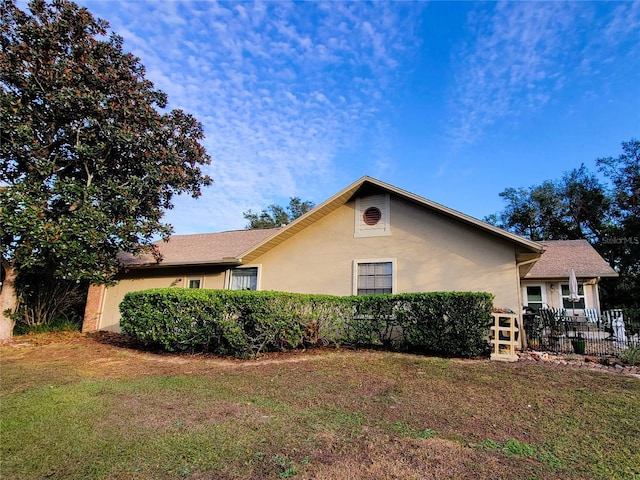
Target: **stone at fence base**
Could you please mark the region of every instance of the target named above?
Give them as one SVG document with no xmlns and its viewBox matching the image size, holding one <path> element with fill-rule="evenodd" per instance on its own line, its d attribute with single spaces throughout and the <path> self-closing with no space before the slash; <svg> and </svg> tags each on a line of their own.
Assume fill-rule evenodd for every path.
<svg viewBox="0 0 640 480">
<path fill-rule="evenodd" d="M 586 356 L 584 359 L 585 362 L 590 363 L 600 363 L 600 359 L 596 357 L 592 356 Z"/>
<path fill-rule="evenodd" d="M 603 365 L 610 366 L 616 366 L 618 365 L 623 366 L 624 362 L 620 359 L 616 357 L 606 357 L 598 359 L 598 362 Z"/>
<path fill-rule="evenodd" d="M 549 359 L 548 353 L 544 352 L 531 351 L 531 357 L 536 360 L 539 361 L 548 361 Z"/>
</svg>

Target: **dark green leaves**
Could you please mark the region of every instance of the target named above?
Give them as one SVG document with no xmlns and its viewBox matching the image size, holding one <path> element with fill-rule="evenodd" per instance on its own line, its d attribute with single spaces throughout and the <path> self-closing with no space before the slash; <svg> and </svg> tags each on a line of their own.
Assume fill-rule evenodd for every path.
<svg viewBox="0 0 640 480">
<path fill-rule="evenodd" d="M 7 187 L 0 190 L 0 254 L 18 270 L 42 267 L 55 270 L 55 275 L 76 280 L 87 279 L 97 283 L 108 281 L 118 269 L 117 252 L 148 252 L 155 237 L 169 235 L 171 228 L 161 222 L 164 211 L 171 207 L 174 194 L 188 193 L 195 197 L 212 181 L 200 168 L 209 163 L 209 158 L 200 142 L 204 136 L 201 124 L 190 115 L 178 110 L 163 112 L 168 98 L 144 77 L 145 70 L 138 58 L 122 51 L 122 39 L 113 33 L 108 37 L 107 22 L 94 19 L 88 10 L 65 0 L 30 2 L 28 12 L 21 12 L 12 1 L 3 0 L 0 15 L 0 185 Z"/>
<path fill-rule="evenodd" d="M 273 204 L 263 210 L 258 214 L 249 210 L 243 213 L 244 218 L 249 222 L 246 228 L 251 229 L 277 227 L 288 224 L 314 207 L 313 203 L 309 201 L 303 201 L 298 197 L 291 197 L 288 207 L 284 207 Z"/>
<path fill-rule="evenodd" d="M 487 353 L 489 349 L 488 341 L 493 295 L 486 293 L 447 292 L 341 297 L 277 292 L 175 289 L 158 289 L 128 293 L 120 306 L 122 316 L 120 324 L 123 331 L 141 341 L 171 351 L 206 351 L 218 354 L 245 357 L 268 351 L 292 349 L 319 344 L 325 345 L 384 346 L 397 349 L 470 357 Z"/>
<path fill-rule="evenodd" d="M 611 202 L 598 178 L 592 174 L 583 166 L 565 174 L 560 181 L 545 181 L 540 185 L 527 188 L 508 188 L 499 194 L 507 203 L 505 210 L 498 215 L 487 218 L 487 220 L 505 229 L 534 240 L 556 240 L 585 238 L 594 241 L 601 238 L 609 222 L 609 211 Z"/>
</svg>

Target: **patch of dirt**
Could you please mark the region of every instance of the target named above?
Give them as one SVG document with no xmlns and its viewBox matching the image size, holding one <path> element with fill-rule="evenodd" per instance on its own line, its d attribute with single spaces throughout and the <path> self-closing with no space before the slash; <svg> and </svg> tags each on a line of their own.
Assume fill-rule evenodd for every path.
<svg viewBox="0 0 640 480">
<path fill-rule="evenodd" d="M 187 396 L 174 397 L 122 395 L 117 399 L 118 411 L 117 416 L 105 418 L 105 422 L 112 426 L 119 422 L 124 426 L 149 428 L 160 431 L 185 428 L 192 432 L 202 430 L 214 425 L 220 425 L 232 422 L 247 425 L 265 424 L 270 418 L 254 405 L 222 401 L 211 402 L 204 410 L 199 402 L 193 401 Z"/>
<path fill-rule="evenodd" d="M 326 358 L 329 354 L 332 358 L 341 357 L 348 358 L 355 350 L 319 347 L 306 350 L 298 350 L 278 352 L 268 352 L 255 359 L 242 360 L 231 357 L 222 357 L 210 354 L 170 353 L 158 350 L 150 349 L 129 336 L 112 332 L 94 332 L 85 334 L 77 332 L 56 332 L 41 334 L 32 334 L 14 337 L 11 341 L 0 345 L 0 355 L 7 360 L 28 357 L 34 364 L 40 361 L 77 363 L 77 367 L 88 375 L 100 377 L 142 376 L 150 374 L 174 374 L 189 373 L 189 367 L 197 367 L 198 374 L 205 374 L 208 370 L 222 367 L 235 368 L 267 367 L 271 365 L 309 363 Z M 573 355 L 564 357 L 553 357 L 550 361 L 536 362 L 525 352 L 519 363 L 535 363 L 557 368 L 588 368 L 610 373 L 624 373 L 637 376 L 637 369 L 631 367 L 623 368 L 586 362 L 584 358 Z M 379 351 L 362 349 L 356 351 L 359 356 L 370 355 L 372 359 L 380 355 Z M 479 362 L 477 360 L 451 359 L 449 361 L 458 363 L 471 362 Z M 383 352 L 387 355 L 401 355 L 406 358 L 407 354 Z M 417 355 L 418 359 L 429 358 Z"/>
<path fill-rule="evenodd" d="M 10 342 L 0 346 L 0 356 L 8 361 L 28 358 L 29 362 L 35 365 L 41 362 L 69 363 L 73 369 L 89 377 L 104 378 L 139 377 L 147 375 L 173 375 L 188 374 L 195 371 L 201 375 L 214 372 L 220 368 L 246 368 L 265 367 L 287 363 L 297 364 L 319 360 L 329 355 L 350 355 L 352 351 L 320 348 L 279 352 L 268 352 L 255 359 L 242 360 L 231 357 L 223 357 L 207 354 L 169 353 L 148 348 L 126 335 L 110 332 L 94 332 L 85 334 L 77 332 L 52 333 L 17 336 Z"/>
<path fill-rule="evenodd" d="M 100 425 L 128 432 L 129 428 L 179 434 L 217 426 L 264 435 L 264 443 L 240 463 L 229 462 L 214 472 L 210 466 L 192 470 L 191 479 L 277 478 L 286 472 L 272 460 L 277 456 L 296 463 L 299 473 L 294 478 L 335 479 L 497 479 L 536 478 L 541 479 L 580 478 L 579 473 L 547 470 L 545 463 L 521 456 L 515 457 L 478 448 L 486 438 L 498 443 L 513 439 L 529 444 L 543 445 L 551 427 L 548 412 L 574 412 L 572 390 L 602 385 L 609 396 L 637 388 L 635 379 L 582 371 L 575 367 L 531 360 L 510 364 L 485 360 L 459 360 L 362 350 L 319 349 L 270 353 L 252 361 L 206 355 L 171 354 L 147 350 L 125 335 L 103 332 L 91 334 L 67 333 L 16 337 L 11 345 L 0 346 L 4 395 L 37 386 L 63 384 L 88 379 L 138 379 L 148 375 L 172 388 L 139 388 L 145 381 L 121 382 L 117 395 L 111 395 L 112 382 L 95 382 L 104 391 L 103 402 L 110 402 Z M 426 429 L 437 432 L 434 438 L 420 439 L 416 435 Z"/>
<path fill-rule="evenodd" d="M 411 479 L 419 480 L 453 478 L 463 480 L 513 478 L 512 473 L 505 477 L 500 474 L 513 468 L 511 460 L 505 457 L 498 457 L 490 455 L 485 452 L 465 447 L 456 442 L 437 438 L 425 440 L 389 437 L 382 435 L 373 442 L 369 442 L 351 451 L 349 455 L 324 454 L 313 458 L 319 464 L 308 477 L 318 480 L 363 479 L 396 479 L 400 480 Z M 524 476 L 528 469 L 532 475 L 536 469 L 540 467 L 538 463 L 532 462 L 528 465 L 520 459 L 517 471 Z"/>
</svg>

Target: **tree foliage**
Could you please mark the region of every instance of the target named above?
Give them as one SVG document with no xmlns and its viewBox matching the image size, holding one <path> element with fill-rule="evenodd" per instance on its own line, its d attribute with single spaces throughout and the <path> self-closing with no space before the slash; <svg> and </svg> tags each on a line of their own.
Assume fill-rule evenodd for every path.
<svg viewBox="0 0 640 480">
<path fill-rule="evenodd" d="M 250 229 L 269 228 L 287 224 L 291 222 L 313 208 L 315 204 L 309 201 L 303 201 L 298 197 L 291 197 L 288 206 L 284 207 L 273 204 L 264 209 L 259 213 L 254 213 L 251 209 L 243 213 L 244 218 L 249 222 L 245 228 Z"/>
<path fill-rule="evenodd" d="M 12 0 L 2 0 L 0 14 L 0 185 L 5 185 L 0 190 L 0 253 L 5 264 L 19 271 L 39 269 L 59 278 L 98 283 L 108 282 L 119 268 L 117 253 L 123 251 L 134 253 L 153 251 L 152 240 L 159 235 L 167 238 L 172 228 L 161 221 L 165 210 L 171 208 L 173 195 L 184 193 L 197 197 L 211 180 L 200 168 L 209 163 L 209 157 L 200 142 L 203 138 L 203 127 L 194 117 L 179 110 L 166 110 L 167 96 L 145 78 L 145 70 L 139 59 L 123 50 L 123 38 L 109 32 L 105 21 L 94 18 L 88 10 L 66 0 L 35 0 L 29 3 L 28 11 L 21 11 Z"/>
<path fill-rule="evenodd" d="M 611 214 L 613 219 L 608 235 L 597 247 L 619 272 L 620 277 L 606 293 L 615 302 L 620 305 L 627 305 L 636 309 L 636 318 L 640 320 L 640 141 L 634 140 L 622 143 L 622 153 L 617 157 L 609 157 L 596 159 L 599 169 L 611 180 L 613 187 L 611 194 L 612 202 Z"/>
<path fill-rule="evenodd" d="M 577 238 L 585 238 L 596 243 L 605 232 L 610 218 L 611 200 L 607 194 L 605 188 L 596 176 L 588 172 L 585 166 L 564 174 L 560 181 L 547 180 L 540 185 L 527 188 L 508 188 L 499 194 L 507 203 L 505 210 L 499 214 L 490 216 L 486 220 L 502 228 L 534 240 L 559 240 Z"/>
<path fill-rule="evenodd" d="M 610 185 L 603 184 L 596 174 L 589 172 L 584 165 L 567 173 L 559 180 L 548 180 L 539 185 L 526 188 L 508 188 L 499 194 L 507 202 L 503 212 L 489 216 L 485 220 L 500 227 L 534 240 L 588 239 L 594 247 L 620 273 L 620 278 L 603 280 L 604 293 L 603 300 L 611 306 L 625 306 L 633 308 L 640 308 L 640 188 L 640 141 L 634 139 L 622 144 L 622 155 L 596 159 L 598 168 Z"/>
</svg>

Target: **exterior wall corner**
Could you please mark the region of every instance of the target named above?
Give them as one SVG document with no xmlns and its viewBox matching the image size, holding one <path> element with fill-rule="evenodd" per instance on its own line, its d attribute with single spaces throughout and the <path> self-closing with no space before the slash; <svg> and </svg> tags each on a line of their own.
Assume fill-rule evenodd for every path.
<svg viewBox="0 0 640 480">
<path fill-rule="evenodd" d="M 105 288 L 105 285 L 92 285 L 89 286 L 86 303 L 82 328 L 83 333 L 96 331 L 99 330 L 100 320 L 102 315 L 102 311 Z"/>
</svg>

